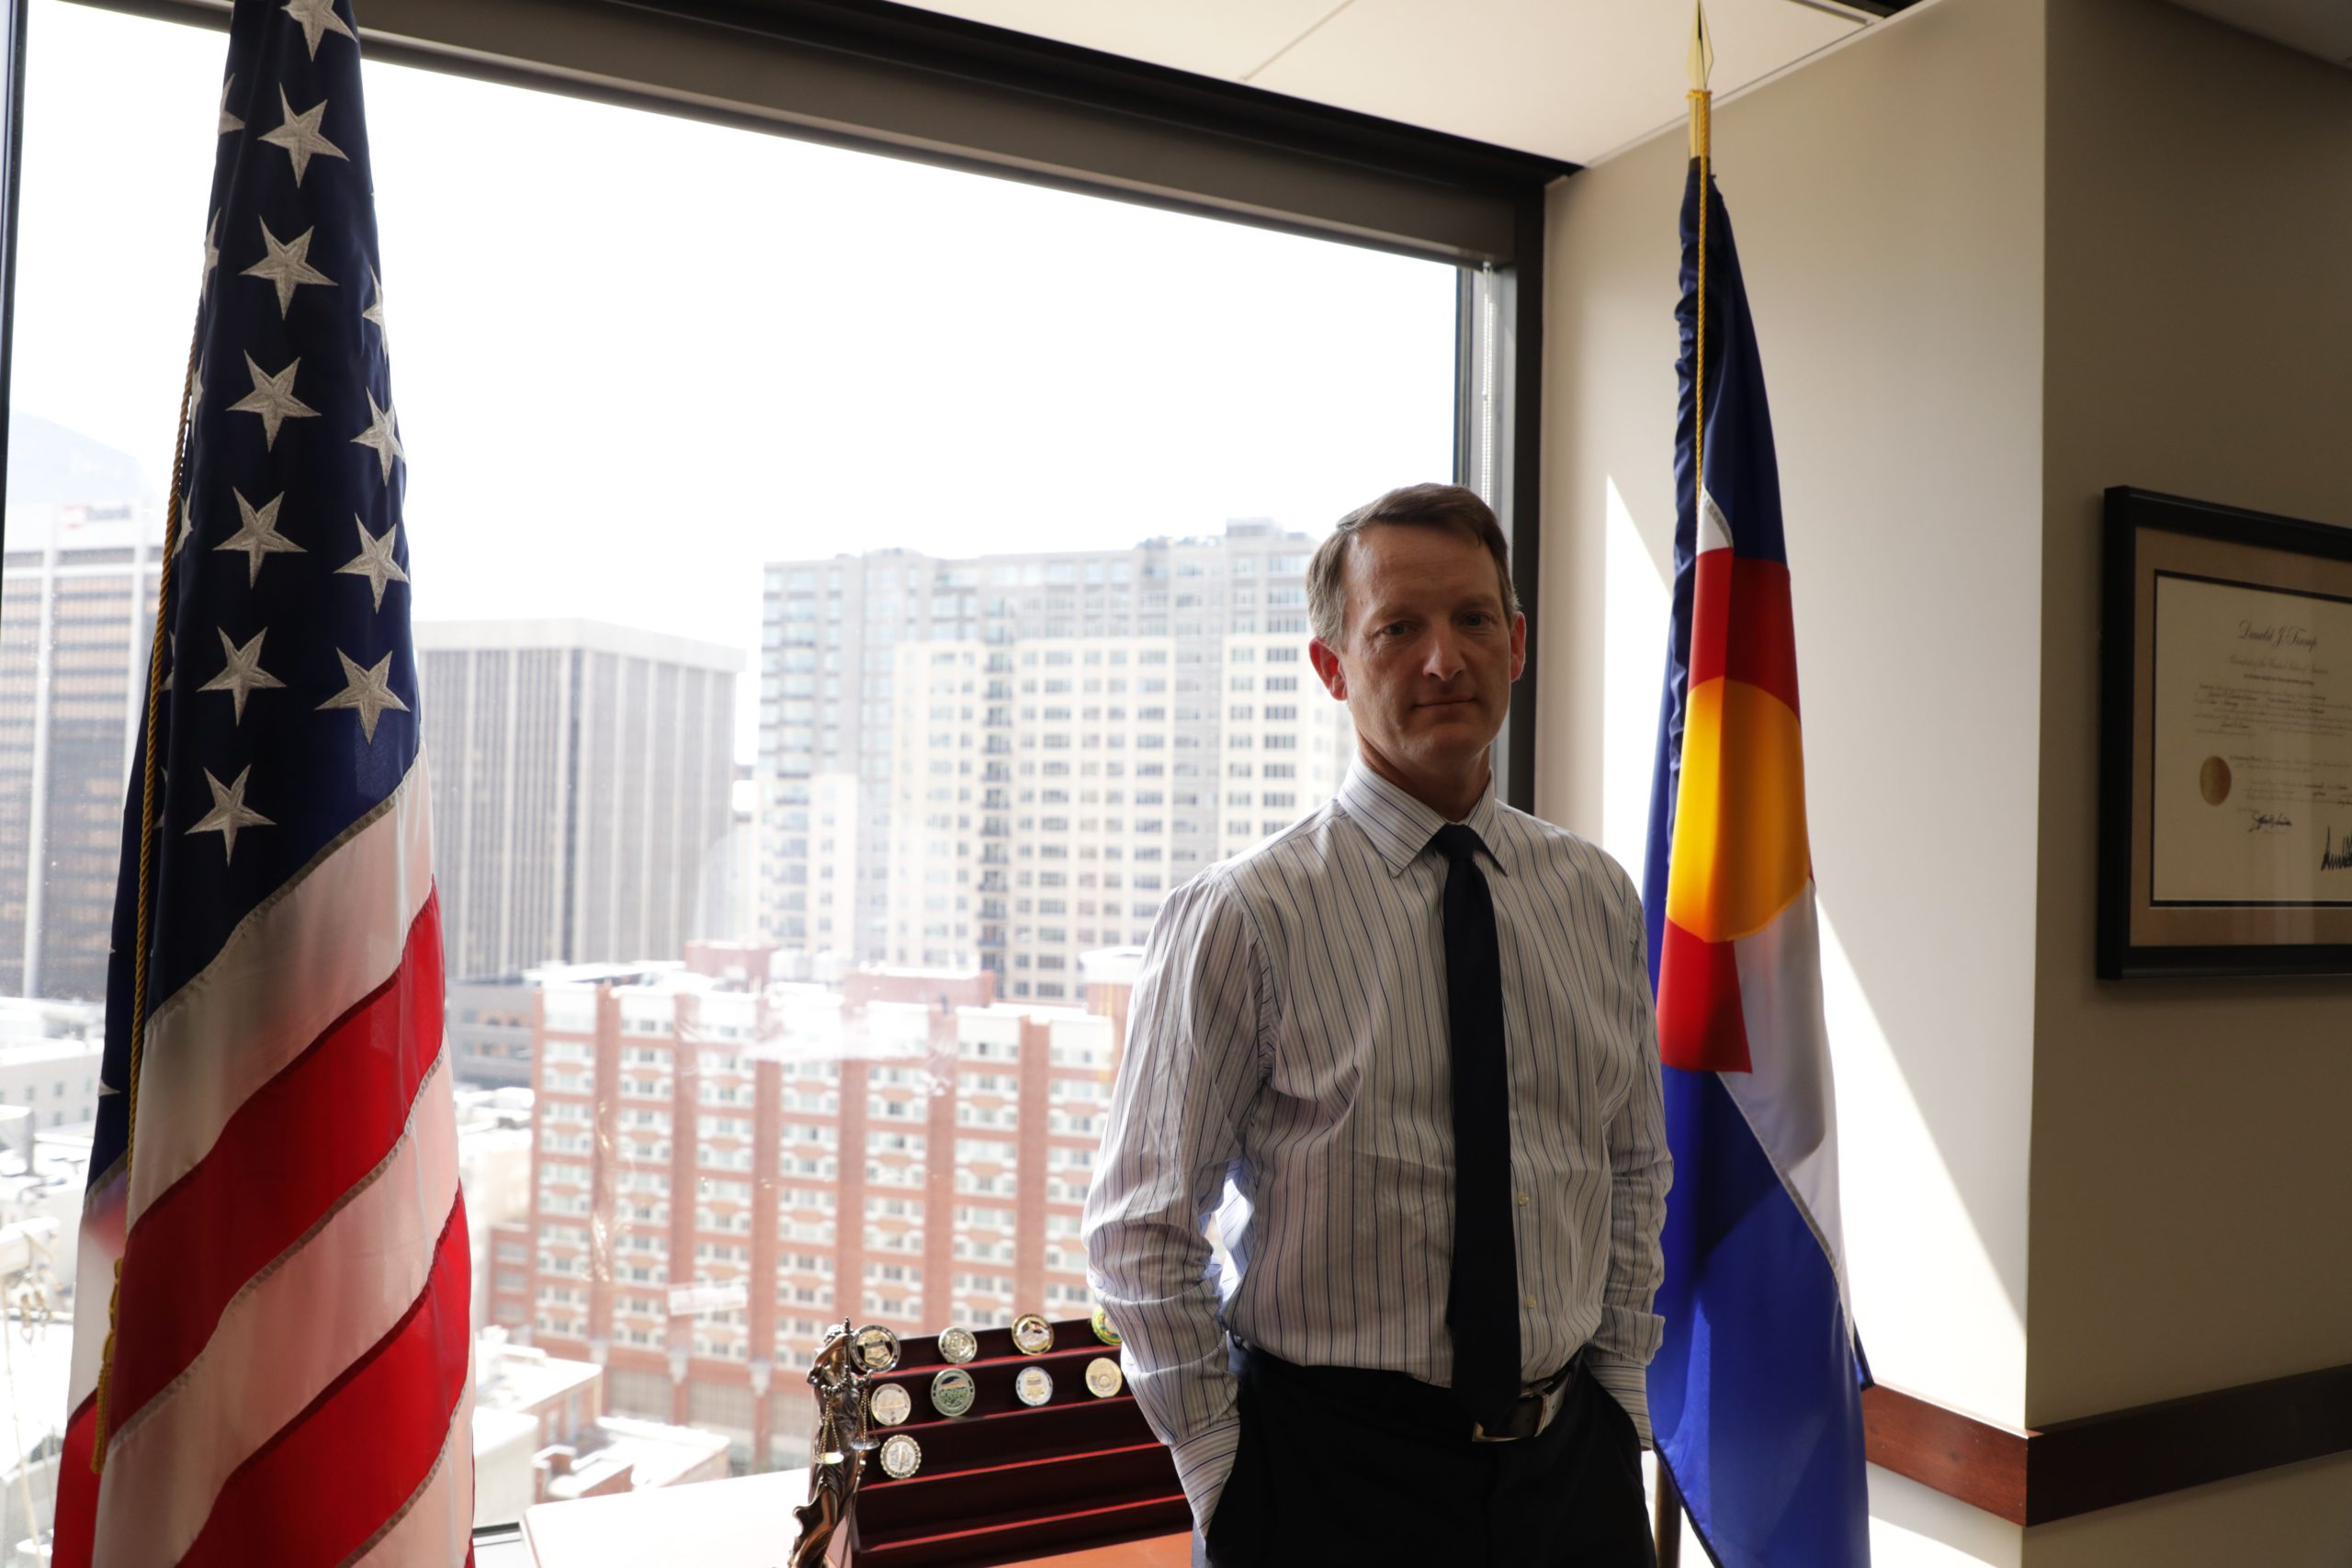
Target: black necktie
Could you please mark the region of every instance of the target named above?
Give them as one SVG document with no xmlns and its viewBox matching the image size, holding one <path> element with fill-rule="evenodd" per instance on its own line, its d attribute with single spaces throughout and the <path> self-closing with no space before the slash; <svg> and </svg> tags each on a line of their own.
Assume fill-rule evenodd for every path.
<svg viewBox="0 0 2352 1568">
<path fill-rule="evenodd" d="M 1438 829 L 1430 843 L 1449 860 L 1443 906 L 1455 1160 L 1455 1220 L 1447 1318 L 1453 1342 L 1453 1388 L 1476 1419 L 1497 1427 L 1521 1388 L 1516 1256 L 1510 1190 L 1509 1091 L 1498 942 L 1490 889 L 1475 856 L 1482 842 L 1471 828 L 1451 823 Z"/>
</svg>

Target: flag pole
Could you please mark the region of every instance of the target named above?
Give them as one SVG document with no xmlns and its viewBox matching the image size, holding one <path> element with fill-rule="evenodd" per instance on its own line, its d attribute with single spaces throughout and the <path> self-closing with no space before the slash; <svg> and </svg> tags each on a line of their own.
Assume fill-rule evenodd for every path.
<svg viewBox="0 0 2352 1568">
<path fill-rule="evenodd" d="M 1687 62 L 1690 84 L 1688 95 L 1690 156 L 1696 164 L 1699 197 L 1693 391 L 1694 429 L 1692 437 L 1694 504 L 1703 504 L 1704 391 L 1708 212 L 1711 206 L 1711 92 L 1709 86 L 1713 54 L 1702 0 L 1694 0 L 1693 28 Z M 1656 1468 L 1654 1544 L 1657 1568 L 1679 1568 L 1682 1539 L 1680 1495 L 1661 1451 Z"/>
<path fill-rule="evenodd" d="M 188 428 L 201 342 L 200 319 L 192 334 L 187 367 L 182 380 L 182 398 L 152 632 L 146 699 L 135 925 L 133 1001 L 129 1026 L 129 1063 L 124 1085 L 126 1129 L 122 1165 L 126 1191 L 136 1124 L 137 1092 L 142 1046 L 150 953 L 153 845 L 156 837 L 159 723 L 172 598 L 174 559 L 180 543 Z M 95 1406 L 94 1441 L 88 1463 L 93 1473 L 103 1472 L 108 1435 L 108 1404 L 120 1303 L 122 1262 L 114 1262 L 108 1307 L 108 1330 L 103 1345 Z"/>
</svg>

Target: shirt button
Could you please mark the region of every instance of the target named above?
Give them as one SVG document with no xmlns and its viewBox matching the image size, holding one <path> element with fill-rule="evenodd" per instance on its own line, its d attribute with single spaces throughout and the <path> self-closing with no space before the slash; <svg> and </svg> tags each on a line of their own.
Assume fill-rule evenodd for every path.
<svg viewBox="0 0 2352 1568">
<path fill-rule="evenodd" d="M 1517 1195 L 1517 1201 L 1520 1206 L 1526 1206 L 1530 1201 L 1529 1193 L 1522 1191 Z"/>
<path fill-rule="evenodd" d="M 1532 1294 L 1528 1294 L 1523 1298 L 1525 1306 L 1531 1309 L 1534 1308 L 1537 1304 L 1536 1297 Z"/>
</svg>

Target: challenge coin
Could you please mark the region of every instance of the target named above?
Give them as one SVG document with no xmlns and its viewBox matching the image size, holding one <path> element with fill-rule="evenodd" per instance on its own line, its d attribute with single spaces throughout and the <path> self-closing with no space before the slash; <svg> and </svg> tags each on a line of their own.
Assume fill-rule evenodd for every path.
<svg viewBox="0 0 2352 1568">
<path fill-rule="evenodd" d="M 1095 1337 L 1103 1344 L 1114 1347 L 1120 1347 L 1124 1342 L 1119 1333 L 1109 1322 L 1105 1309 L 1098 1303 L 1091 1312 L 1091 1325 Z"/>
<path fill-rule="evenodd" d="M 881 1445 L 880 1464 L 886 1474 L 894 1479 L 903 1479 L 912 1475 L 921 1468 L 922 1451 L 915 1438 L 909 1434 L 895 1434 Z"/>
<path fill-rule="evenodd" d="M 943 1359 L 951 1363 L 967 1363 L 978 1356 L 978 1348 L 976 1337 L 969 1329 L 960 1326 L 951 1326 L 942 1331 L 937 1339 L 938 1349 Z"/>
<path fill-rule="evenodd" d="M 1043 1405 L 1052 1398 L 1053 1383 L 1050 1374 L 1042 1367 L 1029 1367 L 1022 1370 L 1016 1377 L 1014 1385 L 1016 1395 L 1023 1404 L 1033 1406 Z"/>
<path fill-rule="evenodd" d="M 885 1427 L 895 1427 L 905 1421 L 911 1413 L 911 1397 L 904 1386 L 898 1383 L 883 1383 L 875 1386 L 869 1397 L 869 1409 L 875 1420 Z"/>
<path fill-rule="evenodd" d="M 964 1416 L 972 1408 L 977 1393 L 972 1375 L 959 1368 L 948 1368 L 937 1372 L 931 1384 L 931 1400 L 933 1406 L 941 1415 L 952 1417 Z"/>
<path fill-rule="evenodd" d="M 869 1325 L 854 1331 L 854 1348 L 860 1365 L 870 1374 L 890 1371 L 898 1365 L 900 1345 L 895 1333 L 886 1327 Z"/>
<path fill-rule="evenodd" d="M 1086 1369 L 1085 1381 L 1090 1392 L 1098 1398 L 1107 1398 L 1117 1394 L 1122 1389 L 1124 1381 L 1121 1369 L 1117 1361 L 1110 1358 L 1099 1357 L 1090 1361 Z"/>
<path fill-rule="evenodd" d="M 1042 1355 L 1054 1346 L 1054 1333 L 1052 1327 L 1041 1314 L 1032 1313 L 1021 1315 L 1012 1325 L 1012 1336 L 1015 1345 L 1023 1354 Z"/>
</svg>

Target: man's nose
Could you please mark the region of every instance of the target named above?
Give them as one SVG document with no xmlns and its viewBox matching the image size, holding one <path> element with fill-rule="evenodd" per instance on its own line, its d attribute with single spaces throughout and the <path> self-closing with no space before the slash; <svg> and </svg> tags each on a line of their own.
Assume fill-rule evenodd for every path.
<svg viewBox="0 0 2352 1568">
<path fill-rule="evenodd" d="M 1449 681 L 1461 672 L 1464 665 L 1458 640 L 1447 629 L 1432 630 L 1425 655 L 1424 673 L 1442 681 Z"/>
</svg>

